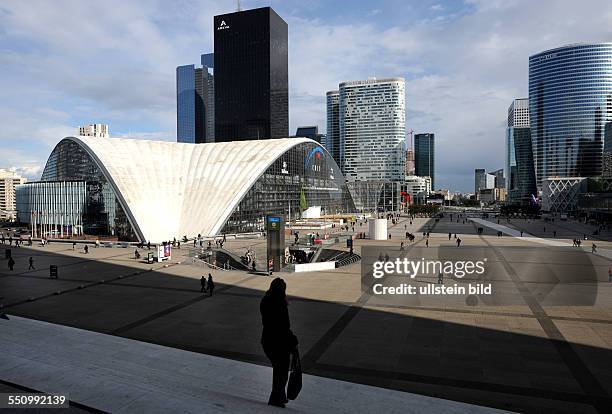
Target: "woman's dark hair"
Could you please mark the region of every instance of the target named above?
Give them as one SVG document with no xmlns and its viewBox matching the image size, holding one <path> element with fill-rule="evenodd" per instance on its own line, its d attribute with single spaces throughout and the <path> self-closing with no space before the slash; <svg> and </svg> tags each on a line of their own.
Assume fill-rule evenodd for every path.
<svg viewBox="0 0 612 414">
<path fill-rule="evenodd" d="M 273 280 L 272 281 L 268 290 L 265 295 L 277 298 L 285 298 L 286 284 L 285 282 L 282 278 L 278 277 Z"/>
</svg>

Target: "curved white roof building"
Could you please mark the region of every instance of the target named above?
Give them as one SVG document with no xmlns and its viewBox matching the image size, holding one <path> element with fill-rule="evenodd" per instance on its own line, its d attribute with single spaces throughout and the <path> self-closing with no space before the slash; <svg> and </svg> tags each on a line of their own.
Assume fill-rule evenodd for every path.
<svg viewBox="0 0 612 414">
<path fill-rule="evenodd" d="M 192 237 L 200 234 L 204 236 L 250 231 L 262 231 L 265 214 L 279 214 L 297 216 L 304 205 L 321 206 L 324 212 L 354 211 L 354 206 L 338 167 L 326 150 L 314 141 L 304 138 L 276 139 L 200 144 L 191 144 L 131 139 L 104 139 L 84 137 L 66 137 L 53 149 L 41 178 L 21 200 L 22 211 L 29 209 L 30 220 L 21 216 L 36 225 L 44 221 L 68 234 L 84 233 L 115 237 L 119 239 L 159 242 L 185 236 Z M 85 201 L 70 204 L 65 199 Z"/>
</svg>

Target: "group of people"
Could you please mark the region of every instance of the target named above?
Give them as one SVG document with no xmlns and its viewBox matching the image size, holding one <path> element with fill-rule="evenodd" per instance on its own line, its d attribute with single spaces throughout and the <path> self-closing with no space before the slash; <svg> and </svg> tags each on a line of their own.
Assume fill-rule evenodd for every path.
<svg viewBox="0 0 612 414">
<path fill-rule="evenodd" d="M 200 292 L 203 293 L 209 293 L 209 296 L 212 296 L 214 291 L 215 286 L 212 275 L 210 272 L 208 275 L 208 279 L 203 275 L 202 275 L 200 280 L 201 288 Z"/>
<path fill-rule="evenodd" d="M 12 246 L 14 241 L 14 247 L 19 247 L 24 242 L 22 238 L 21 237 L 17 237 L 13 238 L 11 234 L 7 239 L 4 234 L 0 234 L 0 240 L 1 244 L 6 245 L 7 241 L 9 246 Z M 32 246 L 32 240 L 31 236 L 27 239 L 28 246 Z"/>
<path fill-rule="evenodd" d="M 10 256 L 7 264 L 8 264 L 9 271 L 13 271 L 16 263 L 13 257 L 11 256 Z M 28 260 L 29 265 L 28 270 L 28 271 L 32 270 L 36 270 L 35 266 L 34 265 L 34 260 L 32 256 L 30 256 Z"/>
</svg>

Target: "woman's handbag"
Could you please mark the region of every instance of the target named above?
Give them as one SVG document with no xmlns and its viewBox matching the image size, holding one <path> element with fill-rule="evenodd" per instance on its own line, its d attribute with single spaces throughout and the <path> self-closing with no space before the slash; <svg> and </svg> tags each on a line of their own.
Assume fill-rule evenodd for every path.
<svg viewBox="0 0 612 414">
<path fill-rule="evenodd" d="M 288 382 L 286 395 L 289 400 L 295 400 L 299 394 L 301 390 L 302 386 L 302 374 L 301 363 L 299 355 L 299 351 L 296 349 L 292 356 L 291 371 Z"/>
</svg>

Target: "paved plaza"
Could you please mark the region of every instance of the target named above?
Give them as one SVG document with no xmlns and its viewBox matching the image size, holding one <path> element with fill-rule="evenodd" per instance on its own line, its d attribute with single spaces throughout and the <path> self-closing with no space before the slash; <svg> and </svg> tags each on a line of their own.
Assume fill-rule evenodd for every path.
<svg viewBox="0 0 612 414">
<path fill-rule="evenodd" d="M 497 306 L 483 302 L 472 304 L 453 301 L 412 304 L 385 303 L 362 291 L 360 262 L 328 272 L 275 274 L 287 280 L 292 328 L 299 338 L 304 370 L 317 383 L 327 379 L 409 393 L 401 404 L 408 404 L 413 394 L 476 405 L 511 411 L 565 413 L 612 413 L 612 283 L 608 283 L 612 242 L 597 239 L 598 254 L 591 254 L 589 241 L 580 248 L 572 247 L 571 239 L 589 229 L 576 222 L 554 223 L 558 228 L 554 244 L 532 239 L 553 239 L 551 223 L 544 234 L 542 222 L 499 223 L 509 229 L 522 229 L 533 237 L 513 237 L 510 230 L 498 237 L 495 219 L 483 224 L 468 220 L 416 218 L 411 225 L 406 217 L 390 229 L 390 241 L 355 240 L 356 254 L 365 246 L 399 245 L 406 231 L 416 233 L 415 244 L 405 243 L 409 252 L 455 246 L 454 233 L 463 240 L 461 248 L 487 252 L 496 266 L 490 277 L 498 281 L 517 303 Z M 86 255 L 80 245 L 74 251 L 71 244 L 52 243 L 46 246 L 12 248 L 17 267 L 10 273 L 5 260 L 0 260 L 0 298 L 5 313 L 17 321 L 38 320 L 130 340 L 251 364 L 268 365 L 258 340 L 261 332 L 259 302 L 270 281 L 270 277 L 236 271 L 213 271 L 190 259 L 191 246 L 175 251 L 171 262 L 150 265 L 133 258 L 133 249 L 92 247 Z M 577 274 L 587 267 L 575 266 L 578 252 L 587 260 L 595 280 L 565 284 L 578 295 L 592 294 L 592 304 L 549 304 L 538 296 L 542 284 L 525 276 L 530 263 L 554 267 L 574 267 Z M 27 387 L 40 390 L 41 381 L 29 384 L 27 374 L 21 382 L 13 369 L 10 378 L 1 376 L 7 360 L 0 356 L 0 378 L 6 387 Z M 265 239 L 229 240 L 224 247 L 241 255 L 248 247 L 263 252 Z M 212 272 L 217 287 L 212 297 L 200 293 L 199 276 Z M 48 279 L 49 264 L 58 264 L 59 279 Z M 162 368 L 175 375 L 178 369 L 171 362 Z M 10 346 L 5 329 L 0 330 L 3 346 Z M 267 389 L 260 390 L 259 402 L 267 400 Z M 28 270 L 28 257 L 33 257 L 36 270 Z M 428 248 L 421 233 L 430 231 Z M 117 357 L 125 358 L 122 347 L 116 350 Z M 250 393 L 248 401 L 257 401 L 257 393 Z M 345 248 L 343 238 L 334 248 Z M 330 399 L 330 412 L 338 404 Z M 478 226 L 484 226 L 483 234 L 477 235 Z M 89 400 L 89 406 L 97 408 L 95 401 Z"/>
</svg>

